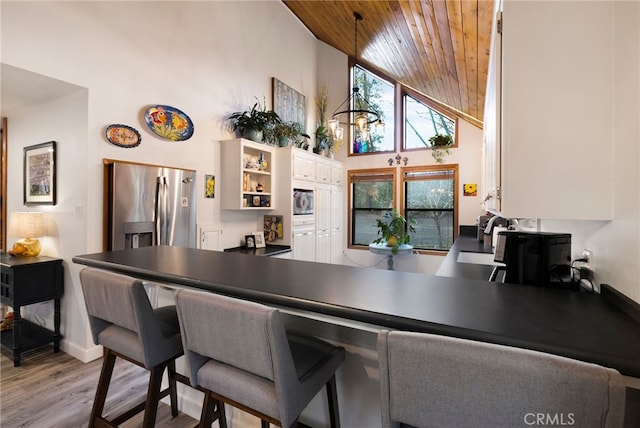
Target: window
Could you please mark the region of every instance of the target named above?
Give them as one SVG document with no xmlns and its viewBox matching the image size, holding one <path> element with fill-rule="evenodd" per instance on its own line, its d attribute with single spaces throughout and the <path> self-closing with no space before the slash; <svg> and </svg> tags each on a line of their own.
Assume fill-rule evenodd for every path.
<svg viewBox="0 0 640 428">
<path fill-rule="evenodd" d="M 383 168 L 372 170 L 350 170 L 348 174 L 351 205 L 350 232 L 350 240 L 352 245 L 368 245 L 377 238 L 376 220 L 392 209 L 395 204 L 394 190 L 395 176 L 395 168 Z"/>
<path fill-rule="evenodd" d="M 359 66 L 355 65 L 352 69 L 352 87 L 358 87 L 360 93 L 373 109 L 379 112 L 384 123 L 383 129 L 378 129 L 370 124 L 370 132 L 368 137 L 363 137 L 357 131 L 351 149 L 351 153 L 359 153 L 390 152 L 395 150 L 394 133 L 395 135 L 394 85 L 388 82 Z M 350 106 L 353 108 L 361 108 L 364 106 Z"/>
<path fill-rule="evenodd" d="M 430 148 L 429 138 L 437 134 L 451 136 L 453 141 L 455 141 L 456 122 L 423 102 L 419 101 L 413 96 L 406 94 L 403 96 L 404 114 L 404 133 L 403 150 L 421 149 Z"/>
<path fill-rule="evenodd" d="M 401 167 L 399 175 L 396 168 L 387 168 L 360 170 L 352 170 L 348 171 L 350 208 L 350 246 L 367 246 L 379 236 L 375 221 L 394 208 L 409 220 L 415 220 L 415 232 L 410 233 L 411 243 L 415 249 L 425 251 L 447 251 L 454 242 L 458 225 L 457 216 L 458 165 L 437 165 L 432 166 Z M 398 207 L 395 189 L 400 189 L 401 202 Z"/>
<path fill-rule="evenodd" d="M 456 190 L 457 186 L 457 165 L 440 165 L 436 166 L 408 167 L 402 169 L 403 193 L 403 211 L 407 220 L 415 220 L 415 232 L 411 233 L 411 244 L 417 249 L 426 250 L 445 251 L 449 249 L 453 243 L 457 226 L 456 206 L 457 202 Z"/>
<path fill-rule="evenodd" d="M 451 136 L 456 147 L 457 119 L 454 114 L 448 114 L 449 110 L 424 96 L 397 83 L 392 83 L 357 64 L 351 67 L 351 87 L 358 87 L 360 93 L 373 109 L 379 112 L 384 123 L 383 129 L 376 129 L 373 124 L 369 126 L 369 135 L 361 135 L 352 126 L 351 133 L 353 143 L 349 150 L 350 155 L 356 155 L 385 152 L 396 152 L 398 146 L 404 151 L 409 150 L 430 149 L 429 138 L 437 134 Z M 402 143 L 396 144 L 396 138 L 400 138 Z"/>
</svg>

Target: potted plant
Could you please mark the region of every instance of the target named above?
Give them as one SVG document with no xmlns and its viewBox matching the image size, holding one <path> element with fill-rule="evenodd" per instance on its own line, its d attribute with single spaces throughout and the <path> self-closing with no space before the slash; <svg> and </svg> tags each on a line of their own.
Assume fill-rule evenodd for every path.
<svg viewBox="0 0 640 428">
<path fill-rule="evenodd" d="M 310 136 L 302 131 L 302 127 L 299 123 L 295 122 L 287 123 L 282 122 L 274 125 L 272 132 L 272 137 L 273 143 L 278 145 L 281 147 L 285 147 L 290 144 L 288 143 L 295 144 L 300 136 L 308 138 Z"/>
<path fill-rule="evenodd" d="M 445 135 L 437 134 L 429 138 L 429 142 L 431 143 L 432 155 L 437 163 L 442 163 L 444 159 L 444 156 L 449 154 L 449 147 L 453 144 L 453 140 L 451 136 L 447 134 Z"/>
<path fill-rule="evenodd" d="M 246 138 L 258 142 L 262 142 L 264 137 L 265 130 L 273 128 L 277 124 L 281 123 L 280 117 L 273 110 L 266 110 L 266 106 L 256 102 L 250 109 L 242 112 L 235 112 L 229 115 L 228 119 L 231 123 L 232 130 L 238 133 L 240 137 Z"/>
<path fill-rule="evenodd" d="M 410 240 L 409 232 L 415 232 L 415 228 L 412 226 L 415 224 L 415 220 L 408 221 L 394 209 L 393 210 L 384 214 L 383 219 L 377 219 L 378 234 L 381 236 L 372 242 L 378 244 L 384 243 L 387 246 L 392 248 L 392 252 L 393 254 L 397 253 L 399 247 L 404 244 L 408 244 Z"/>
</svg>

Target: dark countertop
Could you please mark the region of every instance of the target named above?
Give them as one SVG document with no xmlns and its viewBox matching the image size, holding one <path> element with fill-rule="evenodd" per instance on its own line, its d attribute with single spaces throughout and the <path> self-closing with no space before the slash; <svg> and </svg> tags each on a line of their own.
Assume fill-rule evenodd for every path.
<svg viewBox="0 0 640 428">
<path fill-rule="evenodd" d="M 224 252 L 231 252 L 248 255 L 263 256 L 273 256 L 289 252 L 291 252 L 291 246 L 281 245 L 268 244 L 263 248 L 255 248 L 237 247 L 226 249 L 225 248 Z"/>
<path fill-rule="evenodd" d="M 598 295 L 535 287 L 498 284 L 485 281 L 422 275 L 422 274 L 263 257 L 248 258 L 242 254 L 163 246 L 155 246 L 77 256 L 72 259 L 76 263 L 121 272 L 144 279 L 183 285 L 269 304 L 359 321 L 387 328 L 441 334 L 542 351 L 612 367 L 629 376 L 640 377 L 640 324 Z"/>
<path fill-rule="evenodd" d="M 446 256 L 436 274 L 440 276 L 465 279 L 473 279 L 487 281 L 494 267 L 490 265 L 486 265 L 457 262 L 458 256 L 460 252 L 491 253 L 493 252 L 491 245 L 484 245 L 483 241 L 478 241 L 475 234 L 473 236 L 463 235 L 458 236 L 456 240 Z"/>
</svg>

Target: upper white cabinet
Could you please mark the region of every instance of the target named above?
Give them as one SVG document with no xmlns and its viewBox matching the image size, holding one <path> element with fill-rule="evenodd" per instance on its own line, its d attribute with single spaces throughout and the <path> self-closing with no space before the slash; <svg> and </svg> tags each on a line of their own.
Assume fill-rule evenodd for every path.
<svg viewBox="0 0 640 428">
<path fill-rule="evenodd" d="M 613 2 L 543 2 L 497 1 L 496 16 L 501 17 L 502 34 L 498 33 L 494 24 L 484 118 L 485 194 L 486 208 L 507 217 L 608 220 L 612 218 L 613 105 L 614 73 Z"/>
<path fill-rule="evenodd" d="M 282 150 L 291 150 L 292 162 L 291 174 L 294 179 L 313 181 L 315 181 L 316 173 L 316 161 L 313 154 L 310 153 L 303 150 L 297 150 L 294 148 Z"/>
<path fill-rule="evenodd" d="M 275 209 L 275 202 L 276 186 L 272 172 L 276 170 L 275 163 L 274 147 L 244 139 L 221 140 L 221 166 L 222 172 L 221 205 L 223 209 L 253 210 Z"/>
</svg>

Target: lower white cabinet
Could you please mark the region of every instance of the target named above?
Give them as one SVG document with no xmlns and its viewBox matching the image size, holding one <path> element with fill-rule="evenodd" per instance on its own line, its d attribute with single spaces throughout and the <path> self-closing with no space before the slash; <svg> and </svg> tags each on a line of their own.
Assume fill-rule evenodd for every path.
<svg viewBox="0 0 640 428">
<path fill-rule="evenodd" d="M 315 228 L 312 224 L 311 226 L 295 227 L 292 232 L 292 257 L 294 260 L 311 261 L 316 261 L 316 243 Z"/>
</svg>

